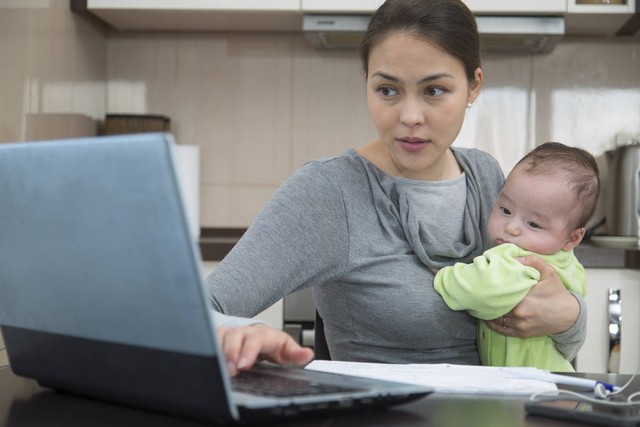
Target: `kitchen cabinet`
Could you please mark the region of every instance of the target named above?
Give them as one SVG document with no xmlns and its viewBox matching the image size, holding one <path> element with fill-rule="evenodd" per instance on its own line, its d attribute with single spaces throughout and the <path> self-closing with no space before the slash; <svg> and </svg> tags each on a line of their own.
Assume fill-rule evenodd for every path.
<svg viewBox="0 0 640 427">
<path fill-rule="evenodd" d="M 640 269 L 614 268 L 586 268 L 587 278 L 587 294 L 585 298 L 588 310 L 587 325 L 587 337 L 576 359 L 577 371 L 605 373 L 609 370 L 611 354 L 609 348 L 610 329 L 609 298 L 609 289 L 620 291 L 621 301 L 620 353 L 613 359 L 619 361 L 619 372 L 630 373 L 640 373 L 640 334 L 637 327 L 640 320 Z"/>
<path fill-rule="evenodd" d="M 216 10 L 221 11 L 227 10 L 246 11 L 296 11 L 300 9 L 300 0 L 269 0 L 268 2 L 263 0 L 85 0 L 88 9 L 115 10 L 138 10 L 151 11 L 155 10 L 200 11 Z"/>
<path fill-rule="evenodd" d="M 384 3 L 384 0 L 301 0 L 301 10 L 305 13 L 343 13 L 366 14 L 372 14 L 378 7 Z"/>
<path fill-rule="evenodd" d="M 521 14 L 525 13 L 548 14 L 565 14 L 567 7 L 567 0 L 522 0 L 507 3 L 503 0 L 466 0 L 465 2 L 470 9 L 475 13 L 480 14 Z M 373 13 L 383 2 L 383 0 L 301 0 L 302 11 L 306 13 Z"/>
<path fill-rule="evenodd" d="M 503 0 L 466 0 L 465 2 L 473 12 L 480 14 L 507 14 L 528 13 L 551 14 L 563 14 L 567 9 L 567 0 L 522 0 L 507 3 Z M 381 0 L 302 0 L 302 11 L 306 13 L 372 13 L 385 1 Z"/>
<path fill-rule="evenodd" d="M 575 250 L 575 254 L 585 268 L 587 279 L 587 289 L 585 300 L 587 307 L 587 337 L 576 359 L 577 371 L 605 373 L 617 363 L 619 372 L 634 373 L 640 371 L 640 335 L 636 326 L 640 321 L 640 311 L 636 308 L 640 306 L 640 250 L 619 248 L 607 246 L 598 246 L 588 242 L 582 242 Z M 617 313 L 623 316 L 619 320 L 620 342 L 619 352 L 610 352 L 610 333 L 613 332 L 610 325 L 615 318 L 612 314 L 612 300 L 610 296 L 611 291 L 619 292 L 620 304 Z"/>
<path fill-rule="evenodd" d="M 567 34 L 576 35 L 615 35 L 618 30 L 621 29 L 636 11 L 636 0 L 613 0 L 609 3 L 598 3 L 593 0 L 568 0 L 567 4 L 566 27 Z"/>
<path fill-rule="evenodd" d="M 590 0 L 568 0 L 567 5 L 567 12 L 572 13 L 599 14 L 631 14 L 635 12 L 635 0 L 611 0 L 608 2 L 605 0 L 600 1 Z"/>
<path fill-rule="evenodd" d="M 71 4 L 72 10 L 79 12 L 90 12 L 117 30 L 218 31 L 299 31 L 302 25 L 302 19 L 300 11 L 300 0 L 122 0 L 72 0 Z"/>
<path fill-rule="evenodd" d="M 534 14 L 563 14 L 566 12 L 567 0 L 524 0 L 512 2 L 507 2 L 500 0 L 464 0 L 470 10 L 477 14 L 497 14 L 501 15 Z"/>
<path fill-rule="evenodd" d="M 520 0 L 516 2 L 506 2 L 502 0 L 463 0 L 475 14 L 491 14 L 506 15 L 529 14 L 556 14 L 563 15 L 567 13 L 606 14 L 631 14 L 635 12 L 635 0 L 612 0 L 608 3 L 591 0 Z M 302 11 L 306 13 L 372 13 L 382 4 L 384 0 L 301 0 Z"/>
<path fill-rule="evenodd" d="M 194 31 L 254 31 L 301 32 L 304 13 L 327 14 L 371 14 L 382 4 L 382 0 L 253 0 L 71 0 L 72 10 L 92 13 L 117 30 Z M 500 0 L 464 0 L 470 9 L 478 15 L 556 15 L 565 17 L 566 35 L 614 35 L 630 18 L 636 11 L 636 0 L 610 0 L 621 4 L 592 4 L 593 0 L 519 0 L 511 3 Z"/>
</svg>

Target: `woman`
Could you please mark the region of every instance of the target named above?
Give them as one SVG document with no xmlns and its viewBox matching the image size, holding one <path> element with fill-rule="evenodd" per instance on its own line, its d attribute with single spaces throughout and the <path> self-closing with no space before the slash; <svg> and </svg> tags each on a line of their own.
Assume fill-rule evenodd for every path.
<svg viewBox="0 0 640 427">
<path fill-rule="evenodd" d="M 366 81 L 368 107 L 380 138 L 336 157 L 308 163 L 286 181 L 260 213 L 240 241 L 207 280 L 214 309 L 223 313 L 241 316 L 253 316 L 287 294 L 312 285 L 317 309 L 324 320 L 327 340 L 332 359 L 398 363 L 444 363 L 479 364 L 474 319 L 465 312 L 452 312 L 432 289 L 433 271 L 458 261 L 468 262 L 489 247 L 486 222 L 504 178 L 498 164 L 491 156 L 478 150 L 451 147 L 463 124 L 465 113 L 480 93 L 484 77 L 480 66 L 479 39 L 474 16 L 460 0 L 388 0 L 374 14 L 362 44 L 362 59 Z M 585 336 L 585 300 L 566 291 L 552 269 L 538 259 L 528 259 L 523 262 L 540 269 L 543 278 L 531 293 L 506 317 L 508 329 L 501 323 L 489 322 L 491 328 L 508 335 L 524 337 L 553 334 L 557 348 L 570 359 L 576 354 Z M 242 369 L 251 364 L 265 342 L 256 331 L 246 327 L 227 335 L 223 343 L 229 363 Z"/>
</svg>

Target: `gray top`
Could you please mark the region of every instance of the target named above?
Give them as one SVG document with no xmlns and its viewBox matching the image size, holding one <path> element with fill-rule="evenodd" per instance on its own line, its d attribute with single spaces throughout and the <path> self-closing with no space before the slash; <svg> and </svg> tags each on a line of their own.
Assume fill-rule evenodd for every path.
<svg viewBox="0 0 640 427">
<path fill-rule="evenodd" d="M 464 219 L 466 200 L 466 174 L 463 173 L 454 179 L 441 181 L 430 181 L 406 179 L 398 179 L 397 185 L 402 188 L 413 210 L 429 214 L 421 214 L 420 223 L 423 228 L 431 230 L 430 239 L 434 247 L 441 247 L 448 244 L 453 238 L 457 241 L 464 241 Z M 433 200 L 445 200 L 446 203 L 433 204 Z"/>
<path fill-rule="evenodd" d="M 416 208 L 406 190 L 408 180 L 389 176 L 352 150 L 340 156 L 309 162 L 283 184 L 261 211 L 243 237 L 207 279 L 213 308 L 227 314 L 242 316 L 254 316 L 287 294 L 313 285 L 316 306 L 325 323 L 325 331 L 332 358 L 336 360 L 400 363 L 444 363 L 479 364 L 476 342 L 476 320 L 465 312 L 452 312 L 434 290 L 432 269 L 450 265 L 457 261 L 468 262 L 490 246 L 486 225 L 492 205 L 504 180 L 499 164 L 489 155 L 479 150 L 458 148 L 453 151 L 464 172 L 467 187 L 462 234 L 459 219 L 447 216 L 437 218 L 438 229 L 426 226 L 433 212 L 425 209 L 424 201 Z M 586 315 L 584 299 L 577 297 L 581 306 L 581 316 L 569 331 L 553 336 L 557 346 L 564 354 L 575 355 L 585 337 Z M 449 195 L 431 200 L 434 207 L 452 206 Z M 440 239 L 444 231 L 450 234 L 450 239 Z M 443 184 L 423 182 L 425 186 Z"/>
<path fill-rule="evenodd" d="M 216 327 L 229 328 L 248 326 L 256 324 L 266 324 L 265 322 L 251 318 L 234 316 L 229 315 L 225 315 L 214 310 L 212 310 L 213 319 Z"/>
</svg>

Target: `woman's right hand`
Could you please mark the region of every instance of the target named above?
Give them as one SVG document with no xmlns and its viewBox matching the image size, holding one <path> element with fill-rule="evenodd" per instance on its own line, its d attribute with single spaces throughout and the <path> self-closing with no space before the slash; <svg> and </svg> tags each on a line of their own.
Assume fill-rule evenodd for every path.
<svg viewBox="0 0 640 427">
<path fill-rule="evenodd" d="M 566 331 L 574 325 L 580 313 L 580 306 L 575 297 L 565 288 L 556 271 L 550 265 L 536 255 L 528 255 L 519 259 L 522 264 L 536 268 L 540 273 L 540 281 L 532 287 L 528 294 L 512 311 L 497 319 L 485 321 L 492 330 L 503 335 L 523 338 L 550 335 Z"/>
<path fill-rule="evenodd" d="M 249 369 L 259 360 L 266 360 L 285 365 L 305 365 L 313 359 L 314 353 L 310 348 L 302 347 L 290 336 L 282 331 L 263 324 L 254 324 L 254 325 L 229 328 L 218 328 L 218 333 L 228 372 L 232 377 L 241 371 Z"/>
</svg>

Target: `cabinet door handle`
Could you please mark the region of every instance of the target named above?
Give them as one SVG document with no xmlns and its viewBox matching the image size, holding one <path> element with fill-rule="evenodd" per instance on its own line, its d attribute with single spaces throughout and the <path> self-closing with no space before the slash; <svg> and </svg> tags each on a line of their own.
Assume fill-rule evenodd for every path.
<svg viewBox="0 0 640 427">
<path fill-rule="evenodd" d="M 608 291 L 609 336 L 609 345 L 608 372 L 613 373 L 620 373 L 620 368 L 621 335 L 622 310 L 621 299 L 621 290 L 610 288 Z"/>
</svg>

